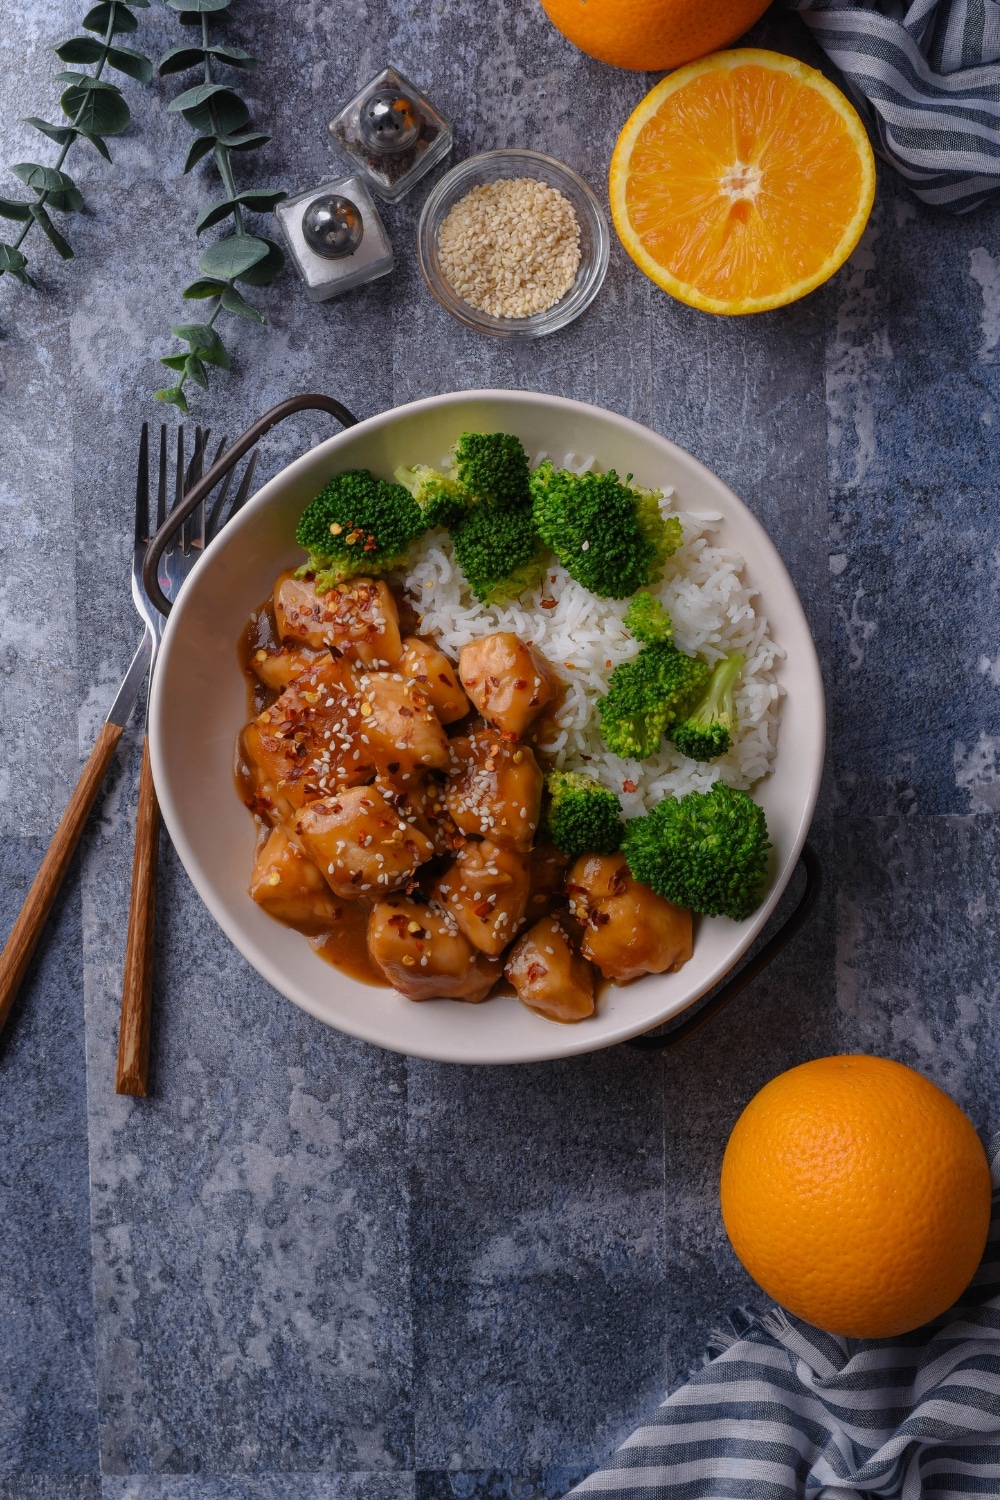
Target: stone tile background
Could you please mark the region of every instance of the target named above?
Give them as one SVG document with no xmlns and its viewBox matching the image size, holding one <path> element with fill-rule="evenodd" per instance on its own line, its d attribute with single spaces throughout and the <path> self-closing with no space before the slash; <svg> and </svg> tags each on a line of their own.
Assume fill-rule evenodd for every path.
<svg viewBox="0 0 1000 1500">
<path fill-rule="evenodd" d="M 498 345 L 455 327 L 423 290 L 410 247 L 424 189 L 384 214 L 400 260 L 393 278 L 318 309 L 286 278 L 261 297 L 271 329 L 234 328 L 235 369 L 199 401 L 198 416 L 230 434 L 284 393 L 324 388 L 363 416 L 434 391 L 483 385 L 544 389 L 617 408 L 679 441 L 730 481 L 769 527 L 800 589 L 823 660 L 832 722 L 829 769 L 813 835 L 828 871 L 824 908 L 810 931 L 710 1030 L 664 1061 L 620 1051 L 519 1071 L 454 1069 L 379 1053 L 303 1017 L 257 979 L 214 928 L 163 841 L 153 1099 L 117 1099 L 112 1082 L 136 773 L 136 737 L 127 736 L 0 1051 L 0 1500 L 556 1500 L 695 1365 L 728 1306 L 759 1302 L 724 1241 L 715 1188 L 724 1141 L 742 1105 L 773 1073 L 833 1050 L 876 1050 L 919 1066 L 953 1092 L 985 1133 L 999 1125 L 995 965 L 1000 796 L 1000 557 L 996 489 L 1000 268 L 996 209 L 953 221 L 921 208 L 884 172 L 871 225 L 852 260 L 826 288 L 796 307 L 752 320 L 711 320 L 661 296 L 616 247 L 602 298 L 572 329 L 527 348 Z M 174 82 L 145 90 L 127 83 L 136 123 L 107 164 L 77 155 L 90 212 L 71 224 L 79 258 L 63 265 L 33 239 L 39 293 L 0 283 L 0 833 L 0 904 L 8 927 L 135 642 L 124 591 L 134 447 L 141 418 L 159 419 L 156 361 L 196 260 L 190 224 L 213 187 L 205 170 L 181 176 L 188 127 L 165 110 Z M 242 173 L 297 190 L 334 166 L 324 127 L 334 104 L 389 58 L 423 82 L 456 121 L 456 156 L 507 142 L 553 150 L 601 187 L 616 129 L 652 80 L 607 69 L 573 51 L 528 0 L 491 10 L 437 2 L 240 4 L 232 33 L 266 64 L 243 80 L 274 140 Z M 19 119 L 55 108 L 51 44 L 75 29 L 69 0 L 0 0 L 0 142 L 5 163 L 34 155 L 38 138 Z M 326 429 L 307 418 L 268 439 L 263 463 L 272 472 Z M 766 15 L 753 39 L 816 60 L 794 17 Z M 174 14 L 157 5 L 142 14 L 138 43 L 156 56 L 180 37 Z"/>
</svg>

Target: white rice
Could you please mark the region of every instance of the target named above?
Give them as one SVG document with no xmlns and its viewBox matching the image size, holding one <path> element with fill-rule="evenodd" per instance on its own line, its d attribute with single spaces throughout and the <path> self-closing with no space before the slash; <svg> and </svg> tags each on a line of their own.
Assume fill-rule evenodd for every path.
<svg viewBox="0 0 1000 1500">
<path fill-rule="evenodd" d="M 769 637 L 766 618 L 754 610 L 756 591 L 743 580 L 744 558 L 714 541 L 720 515 L 680 511 L 673 491 L 665 488 L 661 511 L 680 516 L 684 542 L 666 565 L 662 582 L 650 589 L 671 615 L 676 646 L 713 664 L 732 651 L 741 651 L 748 660 L 734 693 L 739 728 L 727 754 L 709 763 L 693 763 L 665 740 L 656 755 L 643 761 L 618 758 L 604 747 L 596 700 L 604 694 L 613 666 L 636 655 L 640 647 L 621 624 L 629 602 L 598 598 L 573 580 L 561 566 L 553 562 L 541 586 L 505 607 L 485 606 L 473 597 L 455 563 L 449 536 L 437 528 L 413 546 L 402 582 L 421 618 L 421 629 L 455 662 L 466 643 L 498 631 L 510 631 L 538 648 L 566 685 L 566 697 L 555 719 L 555 734 L 540 746 L 562 768 L 587 772 L 619 795 L 626 816 L 640 815 L 667 796 L 707 790 L 717 778 L 746 791 L 769 772 L 776 749 L 782 691 L 773 668 L 785 652 Z M 580 471 L 593 466 L 593 460 L 567 455 L 557 462 Z M 541 599 L 556 600 L 555 608 L 541 609 Z"/>
</svg>

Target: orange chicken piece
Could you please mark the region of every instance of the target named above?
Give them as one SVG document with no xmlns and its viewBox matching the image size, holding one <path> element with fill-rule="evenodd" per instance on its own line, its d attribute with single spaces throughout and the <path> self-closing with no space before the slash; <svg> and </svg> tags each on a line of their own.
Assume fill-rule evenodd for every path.
<svg viewBox="0 0 1000 1500">
<path fill-rule="evenodd" d="M 463 687 L 477 710 L 499 729 L 520 736 L 554 696 L 558 688 L 558 680 L 551 666 L 537 650 L 509 632 L 498 632 L 465 646 L 460 654 L 459 674 Z"/>
<path fill-rule="evenodd" d="M 291 571 L 278 578 L 274 592 L 274 610 L 279 636 L 289 644 L 317 649 L 333 646 L 365 665 L 377 669 L 396 669 L 400 658 L 401 650 L 397 605 L 385 582 L 356 577 L 319 596 L 312 580 L 297 579 Z"/>
<path fill-rule="evenodd" d="M 296 648 L 282 647 L 276 650 L 258 649 L 251 658 L 250 664 L 257 678 L 267 687 L 280 692 L 287 688 L 293 680 L 322 663 L 329 658 L 329 650 L 316 651 L 309 648 Z"/>
<path fill-rule="evenodd" d="M 509 944 L 524 921 L 529 889 L 529 856 L 525 853 L 510 849 L 488 840 L 468 843 L 457 855 L 453 863 L 435 883 L 433 895 L 477 948 L 492 956 L 499 955 Z"/>
<path fill-rule="evenodd" d="M 404 785 L 430 769 L 445 769 L 450 763 L 449 742 L 427 696 L 414 682 L 406 680 L 401 673 L 365 672 L 358 677 L 360 696 L 360 736 L 363 751 L 371 757 L 381 777 L 397 785 Z"/>
<path fill-rule="evenodd" d="M 573 947 L 562 925 L 551 917 L 544 917 L 519 939 L 509 957 L 504 971 L 524 1005 L 553 1021 L 568 1023 L 576 1022 L 594 1014 L 594 969 Z"/>
<path fill-rule="evenodd" d="M 418 866 L 433 855 L 433 845 L 421 831 L 403 820 L 373 786 L 356 787 L 304 806 L 297 818 L 293 828 L 306 853 L 315 861 L 332 890 L 344 898 L 393 890 L 411 880 Z"/>
<path fill-rule="evenodd" d="M 327 930 L 339 917 L 340 910 L 333 898 L 329 887 L 316 865 L 304 855 L 301 848 L 284 825 L 272 829 L 266 841 L 258 851 L 249 888 L 250 895 L 270 916 L 313 935 Z"/>
<path fill-rule="evenodd" d="M 502 964 L 478 951 L 461 932 L 455 921 L 435 903 L 421 904 L 398 896 L 379 901 L 372 910 L 368 928 L 368 946 L 371 959 L 395 988 L 412 1001 L 446 997 L 476 1003 L 485 999 L 502 973 Z"/>
<path fill-rule="evenodd" d="M 693 955 L 692 913 L 665 900 L 639 881 L 635 881 L 621 855 L 584 855 L 575 862 L 566 881 L 571 914 L 585 925 L 581 947 L 584 957 L 595 963 L 605 977 L 625 982 L 645 974 L 679 970 Z"/>
<path fill-rule="evenodd" d="M 403 640 L 399 670 L 406 678 L 411 678 L 426 695 L 442 724 L 447 725 L 465 716 L 469 711 L 469 702 L 458 681 L 455 668 L 444 654 L 419 637 L 408 637 Z"/>
<path fill-rule="evenodd" d="M 449 785 L 446 796 L 448 809 L 458 828 L 516 848 L 530 848 L 539 822 L 544 775 L 530 747 L 505 740 L 496 730 L 483 729 L 466 736 L 456 736 L 450 743 Z"/>
</svg>

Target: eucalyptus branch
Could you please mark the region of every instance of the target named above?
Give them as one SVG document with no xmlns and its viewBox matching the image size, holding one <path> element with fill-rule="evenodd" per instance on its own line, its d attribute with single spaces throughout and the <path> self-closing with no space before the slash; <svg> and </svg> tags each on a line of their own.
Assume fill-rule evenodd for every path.
<svg viewBox="0 0 1000 1500">
<path fill-rule="evenodd" d="M 82 137 L 109 162 L 112 158 L 104 137 L 124 133 L 131 120 L 130 110 L 118 86 L 102 78 L 106 66 L 147 84 L 152 76 L 152 63 L 144 54 L 115 44 L 116 35 L 135 33 L 139 23 L 123 0 L 103 0 L 84 15 L 82 27 L 103 37 L 79 35 L 64 41 L 53 49 L 63 62 L 95 66 L 92 74 L 70 71 L 56 75 L 58 81 L 69 85 L 61 95 L 61 109 L 69 123 L 55 125 L 33 116 L 25 121 L 61 147 L 53 167 L 27 161 L 9 168 L 36 195 L 31 200 L 0 197 L 0 216 L 24 225 L 11 245 L 0 240 L 0 276 L 9 273 L 23 283 L 35 285 L 27 271 L 28 261 L 20 247 L 36 224 L 64 260 L 74 257 L 72 248 L 50 218 L 50 211 L 69 214 L 83 210 L 85 201 L 72 179 L 62 168 L 74 142 Z M 150 0 L 128 0 L 133 7 L 148 8 Z"/>
<path fill-rule="evenodd" d="M 167 0 L 168 6 L 181 13 L 181 23 L 200 22 L 201 42 L 171 48 L 159 63 L 160 76 L 201 68 L 204 81 L 184 91 L 168 105 L 171 112 L 180 112 L 197 133 L 186 158 L 184 173 L 190 172 L 203 157 L 212 154 L 226 196 L 203 209 L 195 223 L 195 235 L 230 218 L 235 230 L 206 248 L 198 263 L 203 274 L 183 291 L 184 299 L 211 300 L 214 304 L 204 322 L 174 326 L 170 333 L 188 345 L 187 351 L 162 357 L 160 362 L 180 376 L 175 385 L 156 392 L 157 397 L 188 411 L 184 388 L 188 380 L 208 389 L 207 365 L 230 369 L 230 359 L 214 325 L 221 311 L 264 323 L 263 315 L 245 299 L 238 286 L 262 286 L 271 282 L 284 266 L 284 254 L 275 242 L 247 231 L 245 213 L 269 214 L 287 194 L 282 190 L 238 190 L 233 171 L 232 153 L 258 149 L 270 139 L 269 135 L 250 130 L 250 109 L 232 87 L 213 80 L 213 63 L 244 69 L 258 66 L 256 61 L 240 48 L 212 41 L 211 24 L 231 20 L 227 0 Z"/>
</svg>

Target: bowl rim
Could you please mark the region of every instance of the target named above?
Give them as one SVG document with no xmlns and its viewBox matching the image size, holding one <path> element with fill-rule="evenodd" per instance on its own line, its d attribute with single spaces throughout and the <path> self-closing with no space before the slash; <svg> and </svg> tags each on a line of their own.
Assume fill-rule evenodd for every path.
<svg viewBox="0 0 1000 1500">
<path fill-rule="evenodd" d="M 378 1024 L 368 1024 L 364 1007 L 351 1011 L 349 1017 L 332 1021 L 320 1002 L 291 982 L 270 955 L 248 939 L 203 870 L 176 802 L 165 750 L 167 718 L 166 694 L 172 653 L 196 597 L 196 584 L 205 559 L 193 572 L 166 622 L 150 693 L 148 734 L 152 771 L 163 820 L 186 871 L 208 911 L 239 952 L 263 978 L 288 999 L 325 1024 L 370 1043 L 411 1056 L 464 1065 L 511 1065 L 572 1057 L 614 1046 L 651 1030 L 689 1009 L 735 968 L 769 920 L 793 874 L 808 832 L 819 793 L 825 755 L 826 717 L 823 681 L 813 638 L 797 590 L 774 543 L 759 520 L 719 476 L 677 444 L 636 420 L 589 403 L 547 393 L 486 388 L 443 393 L 390 408 L 339 432 L 304 453 L 273 475 L 208 546 L 204 558 L 221 553 L 242 532 L 248 529 L 295 476 L 363 433 L 375 433 L 401 419 L 459 402 L 501 402 L 567 411 L 611 421 L 624 432 L 655 442 L 727 494 L 756 535 L 756 551 L 748 563 L 768 576 L 771 569 L 788 583 L 786 604 L 797 616 L 797 646 L 802 648 L 801 666 L 811 681 L 814 734 L 812 738 L 807 792 L 799 808 L 785 854 L 764 903 L 745 923 L 736 951 L 718 961 L 683 1003 L 673 1003 L 658 1017 L 623 1018 L 598 1035 L 587 1026 L 548 1026 L 532 1049 L 491 1050 L 488 1056 L 473 1055 L 461 1043 L 461 1027 L 455 1028 L 456 1046 L 397 1046 Z"/>
<path fill-rule="evenodd" d="M 436 183 L 422 206 L 416 234 L 418 261 L 425 284 L 437 302 L 463 325 L 496 338 L 522 340 L 540 338 L 568 326 L 592 305 L 603 285 L 610 261 L 611 235 L 607 214 L 592 188 L 576 170 L 551 155 L 528 148 L 506 147 L 483 152 L 455 164 Z M 477 309 L 456 294 L 436 265 L 436 237 L 440 227 L 439 216 L 448 197 L 456 187 L 484 172 L 492 162 L 498 166 L 515 161 L 537 164 L 572 185 L 591 216 L 595 254 L 581 281 L 550 307 L 523 319 L 500 318 Z"/>
</svg>

